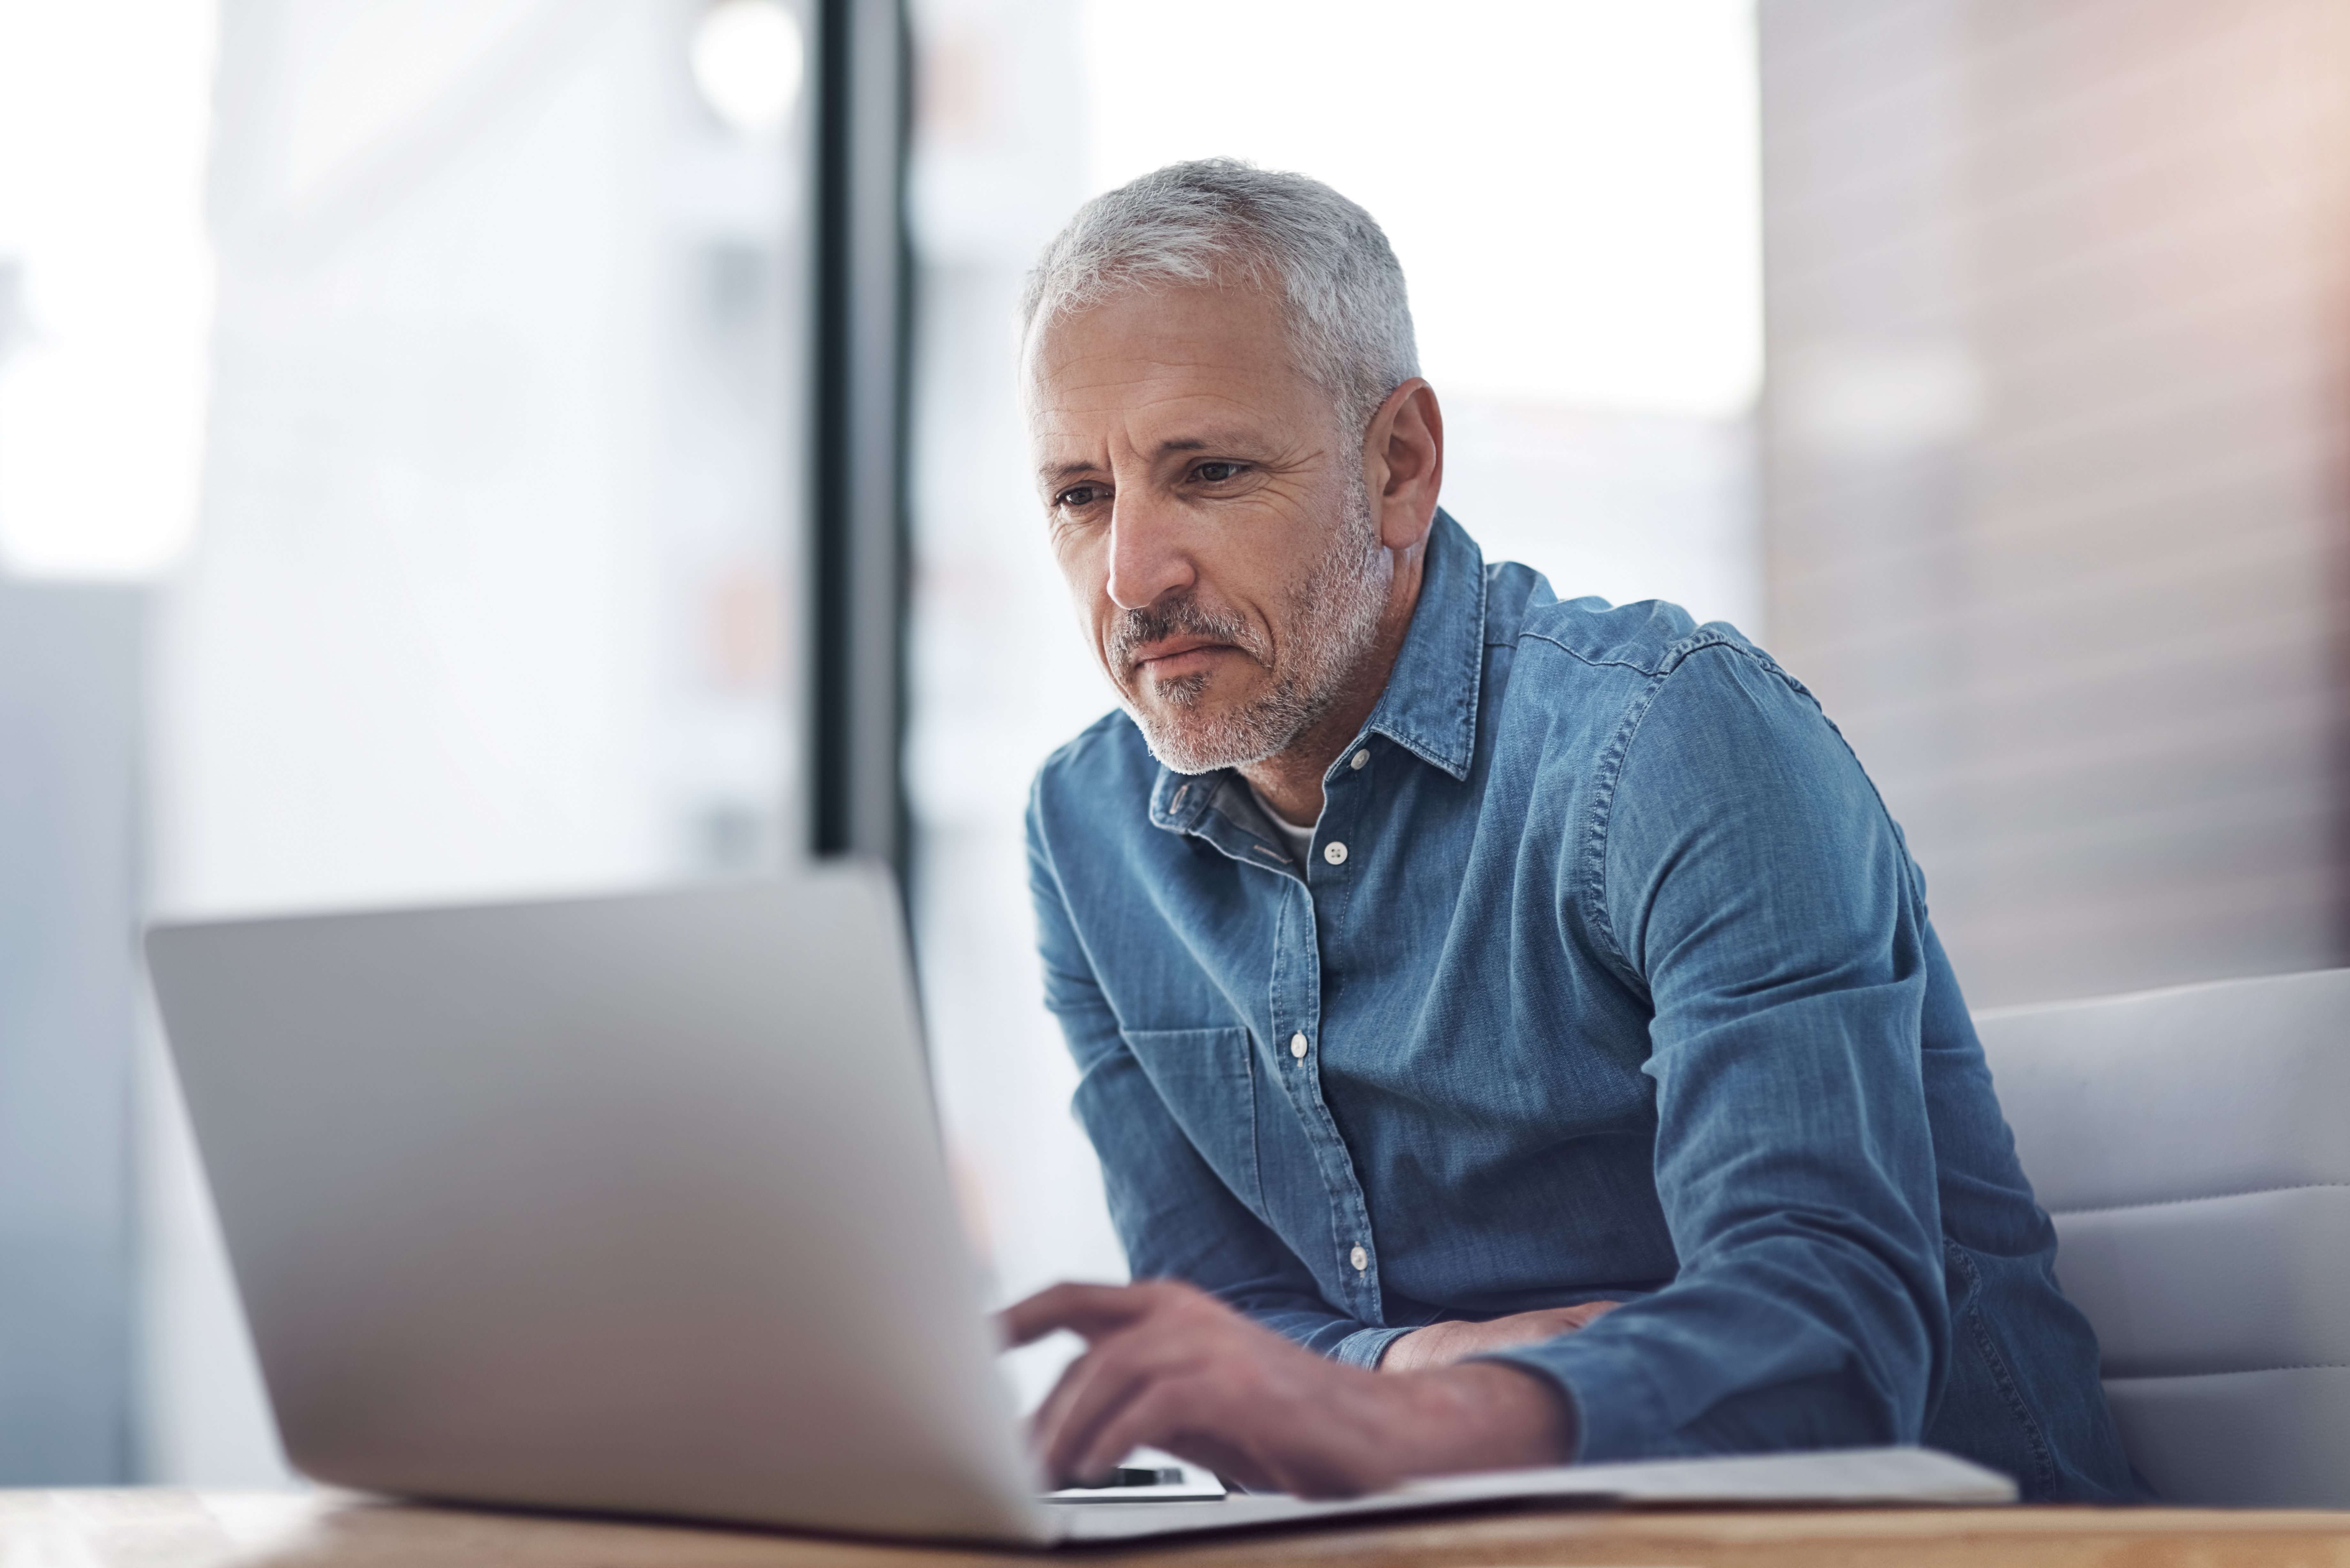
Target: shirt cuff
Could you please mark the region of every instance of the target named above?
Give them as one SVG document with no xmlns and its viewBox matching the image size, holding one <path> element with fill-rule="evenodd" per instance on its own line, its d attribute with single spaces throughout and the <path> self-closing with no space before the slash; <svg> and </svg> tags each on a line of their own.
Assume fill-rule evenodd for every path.
<svg viewBox="0 0 2350 1568">
<path fill-rule="evenodd" d="M 1413 1331 L 1406 1326 L 1359 1330 L 1348 1334 L 1327 1353 L 1328 1358 L 1341 1364 L 1375 1371 L 1389 1344 Z"/>
<path fill-rule="evenodd" d="M 1598 1341 L 1579 1345 L 1572 1334 L 1544 1344 L 1470 1358 L 1515 1366 L 1544 1378 L 1565 1399 L 1573 1415 L 1572 1464 L 1659 1457 L 1678 1450 L 1659 1441 L 1667 1426 L 1666 1405 L 1648 1375 L 1621 1346 L 1609 1346 Z"/>
</svg>

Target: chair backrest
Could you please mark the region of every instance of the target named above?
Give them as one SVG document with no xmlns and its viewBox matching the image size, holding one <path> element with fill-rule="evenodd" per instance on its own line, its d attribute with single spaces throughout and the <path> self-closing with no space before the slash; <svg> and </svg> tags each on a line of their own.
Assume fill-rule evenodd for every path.
<svg viewBox="0 0 2350 1568">
<path fill-rule="evenodd" d="M 2059 1232 L 2058 1278 L 2099 1334 L 2107 1397 L 2129 1455 L 2168 1501 L 2230 1505 L 2350 1507 L 2350 970 L 2334 970 L 1984 1013 L 1976 1020 L 2024 1167 Z"/>
</svg>

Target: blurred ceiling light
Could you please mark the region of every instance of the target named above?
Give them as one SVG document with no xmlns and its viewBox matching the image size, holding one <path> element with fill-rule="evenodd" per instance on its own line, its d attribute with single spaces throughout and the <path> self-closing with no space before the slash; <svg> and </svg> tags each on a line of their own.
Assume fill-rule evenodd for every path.
<svg viewBox="0 0 2350 1568">
<path fill-rule="evenodd" d="M 701 95 L 716 116 L 739 133 L 750 136 L 769 134 L 782 128 L 797 100 L 803 77 L 805 47 L 799 20 L 784 0 L 717 0 L 703 12 L 694 28 L 690 46 L 691 69 Z"/>
</svg>

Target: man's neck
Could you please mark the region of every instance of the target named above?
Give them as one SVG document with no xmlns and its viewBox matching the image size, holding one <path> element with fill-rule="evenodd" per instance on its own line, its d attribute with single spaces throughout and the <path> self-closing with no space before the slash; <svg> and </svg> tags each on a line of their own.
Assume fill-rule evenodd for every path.
<svg viewBox="0 0 2350 1568">
<path fill-rule="evenodd" d="M 1378 638 L 1346 685 L 1340 700 L 1281 753 L 1238 770 L 1277 815 L 1295 826 L 1310 825 L 1318 819 L 1324 804 L 1323 781 L 1330 766 L 1361 730 L 1386 688 L 1407 637 L 1423 580 L 1427 545 L 1423 544 L 1399 555 L 1388 605 L 1382 613 Z"/>
</svg>

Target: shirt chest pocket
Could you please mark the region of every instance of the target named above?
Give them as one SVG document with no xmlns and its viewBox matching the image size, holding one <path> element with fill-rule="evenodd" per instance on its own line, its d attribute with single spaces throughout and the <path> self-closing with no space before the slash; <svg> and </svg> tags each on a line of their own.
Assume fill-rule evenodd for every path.
<svg viewBox="0 0 2350 1568">
<path fill-rule="evenodd" d="M 1261 1216 L 1263 1211 L 1256 1138 L 1255 1074 L 1250 1035 L 1243 1027 L 1173 1030 L 1125 1030 L 1122 1036 L 1179 1127 L 1206 1163 L 1243 1204 Z"/>
</svg>

